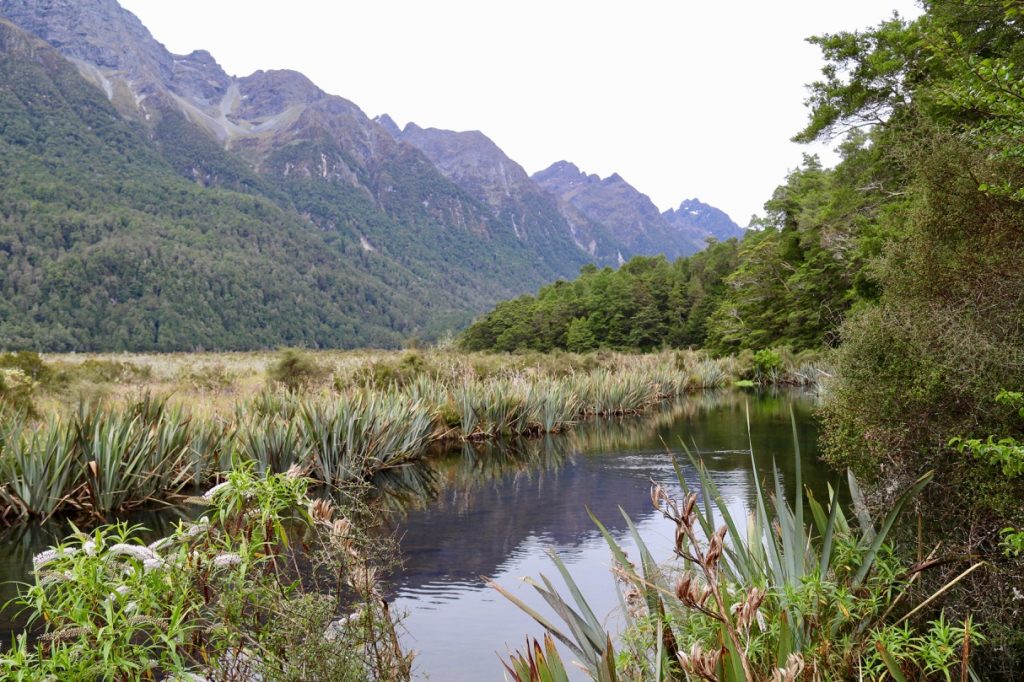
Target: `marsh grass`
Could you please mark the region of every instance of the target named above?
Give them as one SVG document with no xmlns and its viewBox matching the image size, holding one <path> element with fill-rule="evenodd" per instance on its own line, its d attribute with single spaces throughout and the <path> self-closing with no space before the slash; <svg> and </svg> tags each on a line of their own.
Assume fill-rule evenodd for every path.
<svg viewBox="0 0 1024 682">
<path fill-rule="evenodd" d="M 9 508 L 21 508 L 32 515 L 45 518 L 54 514 L 78 486 L 83 473 L 76 452 L 74 430 L 56 417 L 51 417 L 44 428 L 38 429 L 29 428 L 22 422 L 15 423 L 4 433 L 3 442 L 0 446 L 0 477 L 8 484 L 2 489 Z"/>
<path fill-rule="evenodd" d="M 277 354 L 172 355 L 17 357 L 17 361 L 43 380 L 41 404 L 51 416 L 43 422 L 24 410 L 0 409 L 0 470 L 4 475 L 0 499 L 3 517 L 45 517 L 64 510 L 102 516 L 174 497 L 188 487 L 219 481 L 235 461 L 252 462 L 261 473 L 285 471 L 294 464 L 329 486 L 368 479 L 378 473 L 426 456 L 432 444 L 448 441 L 477 441 L 541 436 L 568 430 L 582 420 L 634 415 L 684 393 L 722 386 L 735 379 L 730 362 L 690 351 L 639 356 L 610 353 L 501 356 L 416 350 L 403 353 L 309 353 L 290 350 Z"/>
</svg>

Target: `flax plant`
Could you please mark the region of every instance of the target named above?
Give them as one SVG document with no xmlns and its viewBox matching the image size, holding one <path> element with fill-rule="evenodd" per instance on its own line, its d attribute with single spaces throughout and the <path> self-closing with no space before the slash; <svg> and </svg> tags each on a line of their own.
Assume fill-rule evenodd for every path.
<svg viewBox="0 0 1024 682">
<path fill-rule="evenodd" d="M 260 474 L 273 473 L 283 473 L 296 464 L 306 464 L 312 446 L 310 442 L 304 440 L 295 422 L 275 416 L 253 417 L 250 422 L 239 427 L 234 439 L 237 454 L 240 458 L 254 462 L 256 469 Z"/>
<path fill-rule="evenodd" d="M 122 411 L 100 410 L 83 413 L 77 425 L 77 436 L 89 505 L 94 513 L 100 515 L 140 505 L 181 489 L 189 479 L 185 465 L 190 446 L 184 419 L 179 411 L 143 412 L 130 410 Z"/>
<path fill-rule="evenodd" d="M 319 478 L 330 485 L 366 478 L 381 470 L 400 465 L 421 454 L 433 432 L 433 419 L 429 411 L 420 403 L 399 395 L 382 395 L 371 393 L 360 393 L 352 397 L 329 402 L 305 403 L 301 409 L 301 434 L 309 445 L 313 467 Z"/>
<path fill-rule="evenodd" d="M 884 647 L 894 637 L 892 624 L 906 621 L 920 609 L 911 609 L 898 619 L 897 608 L 917 574 L 896 563 L 886 540 L 904 506 L 930 481 L 930 474 L 922 477 L 903 493 L 877 526 L 866 514 L 856 523 L 846 517 L 834 486 L 825 504 L 803 495 L 799 450 L 795 452 L 795 503 L 788 503 L 777 468 L 773 468 L 771 493 L 766 493 L 751 459 L 756 500 L 749 519 L 736 519 L 696 454 L 688 453 L 701 481 L 700 491 L 691 490 L 677 466 L 677 479 L 685 497 L 677 501 L 660 485 L 652 484 L 652 505 L 673 525 L 675 539 L 672 562 L 658 564 L 630 518 L 623 516 L 639 555 L 639 565 L 632 563 L 619 543 L 599 520 L 593 519 L 612 552 L 614 574 L 621 586 L 622 612 L 628 628 L 619 654 L 561 560 L 551 555 L 572 599 L 564 598 L 548 579 L 528 580 L 565 625 L 558 625 L 500 586 L 491 584 L 566 646 L 594 680 L 606 681 L 608 661 L 618 661 L 618 674 L 633 680 L 823 680 L 849 678 L 867 669 L 907 680 L 906 671 L 960 671 L 969 677 L 969 643 L 980 636 L 968 625 L 959 629 L 961 647 L 942 647 L 938 640 L 947 641 L 942 627 L 914 635 L 918 651 L 945 652 L 927 661 L 901 650 L 899 660 Z M 513 662 L 529 661 L 530 653 L 514 655 Z M 974 563 L 955 582 L 980 566 Z M 930 605 L 942 591 L 921 603 Z M 860 491 L 850 476 L 855 498 Z"/>
<path fill-rule="evenodd" d="M 6 432 L 0 460 L 0 478 L 8 483 L 5 489 L 9 503 L 22 515 L 47 518 L 53 514 L 70 499 L 80 482 L 82 474 L 74 429 L 58 418 L 52 416 L 43 429 L 31 429 L 21 422 Z"/>
<path fill-rule="evenodd" d="M 577 374 L 577 358 L 566 366 L 548 357 L 540 366 L 518 359 L 506 363 L 493 358 L 477 373 L 464 358 L 450 367 L 432 368 L 418 355 L 402 366 L 418 368 L 403 388 L 347 387 L 340 393 L 312 396 L 266 388 L 235 405 L 233 414 L 190 409 L 165 397 L 144 393 L 122 402 L 109 402 L 100 407 L 82 402 L 75 416 L 41 423 L 10 413 L 0 422 L 0 469 L 8 474 L 0 488 L 0 513 L 5 516 L 47 516 L 60 511 L 83 511 L 104 515 L 156 501 L 168 501 L 188 486 L 197 486 L 220 480 L 236 458 L 255 462 L 260 471 L 281 472 L 296 463 L 327 485 L 367 479 L 379 472 L 426 456 L 429 444 L 454 439 L 473 441 L 523 437 L 536 438 L 570 429 L 582 419 L 636 414 L 690 389 L 694 380 L 667 354 L 645 357 L 613 356 L 622 366 L 614 370 L 600 365 Z M 698 354 L 686 354 L 684 366 L 703 361 Z"/>
</svg>

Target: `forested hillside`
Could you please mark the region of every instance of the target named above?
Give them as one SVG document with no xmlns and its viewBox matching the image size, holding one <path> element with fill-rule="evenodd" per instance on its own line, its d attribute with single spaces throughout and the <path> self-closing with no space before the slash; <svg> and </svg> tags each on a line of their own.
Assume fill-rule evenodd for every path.
<svg viewBox="0 0 1024 682">
<path fill-rule="evenodd" d="M 0 202 L 9 207 L 0 223 L 0 239 L 7 244 L 0 348 L 56 351 L 237 349 L 287 345 L 314 347 L 395 346 L 410 338 L 433 340 L 462 327 L 495 302 L 576 272 L 584 263 L 617 264 L 623 255 L 670 253 L 708 227 L 685 221 L 634 248 L 621 225 L 597 225 L 542 188 L 483 134 L 425 130 L 420 136 L 396 134 L 385 117 L 371 121 L 354 102 L 326 92 L 296 70 L 269 70 L 238 77 L 227 74 L 208 51 L 174 55 L 115 0 L 61 0 L 51 3 L 0 0 L 4 37 L 0 50 L 6 81 L 1 83 L 0 140 L 8 184 L 0 189 Z M 67 227 L 81 220 L 103 223 L 102 237 Z"/>
<path fill-rule="evenodd" d="M 326 137 L 318 144 L 293 143 L 272 154 L 260 175 L 171 108 L 150 109 L 156 123 L 151 130 L 125 119 L 95 86 L 53 49 L 5 21 L 0 28 L 0 155 L 3 190 L 0 194 L 0 263 L 6 276 L 0 282 L 0 346 L 54 350 L 232 349 L 290 345 L 317 347 L 393 346 L 412 336 L 431 337 L 465 324 L 473 311 L 533 280 L 535 286 L 584 261 L 582 252 L 551 254 L 562 259 L 557 266 L 536 258 L 490 222 L 489 211 L 446 181 L 412 148 L 396 149 L 414 158 L 396 159 L 366 180 L 388 199 L 383 205 L 365 190 L 327 174 L 302 172 L 311 158 L 337 158 L 346 153 Z M 428 201 L 466 223 L 459 229 L 422 209 Z M 401 193 L 385 191 L 396 184 Z"/>
<path fill-rule="evenodd" d="M 706 324 L 710 310 L 714 309 L 725 295 L 725 277 L 736 268 L 739 243 L 734 238 L 725 242 L 715 243 L 696 255 L 670 262 L 665 257 L 635 257 L 618 269 L 584 266 L 579 278 L 571 282 L 560 281 L 541 289 L 536 297 L 528 295 L 499 304 L 495 309 L 477 321 L 462 335 L 460 342 L 466 349 L 510 351 L 526 349 L 544 351 L 559 349 L 582 352 L 603 348 L 649 350 L 667 345 L 680 347 L 705 345 L 707 338 Z"/>
<path fill-rule="evenodd" d="M 61 56 L 7 24 L 0 23 L 0 104 L 2 127 L 0 138 L 0 218 L 4 227 L 0 244 L 0 289 L 0 336 L 7 346 L 45 345 L 50 348 L 90 348 L 102 341 L 109 347 L 175 348 L 217 344 L 232 347 L 285 340 L 273 331 L 276 326 L 297 343 L 328 337 L 343 345 L 351 333 L 366 334 L 383 342 L 395 337 L 379 315 L 354 316 L 366 300 L 384 296 L 380 283 L 358 276 L 329 242 L 268 200 L 224 190 L 203 189 L 179 177 L 76 71 Z M 348 326 L 327 324 L 330 317 L 349 320 Z M 275 261 L 265 256 L 276 252 L 294 257 Z"/>
<path fill-rule="evenodd" d="M 634 258 L 616 272 L 587 267 L 576 281 L 545 287 L 536 297 L 526 296 L 498 305 L 494 310 L 476 321 L 462 337 L 464 346 L 471 349 L 562 349 L 578 351 L 600 348 L 648 350 L 664 346 L 676 347 L 699 346 L 720 354 L 785 345 L 795 350 L 831 347 L 839 343 L 839 328 L 848 310 L 877 300 L 880 290 L 873 264 L 886 235 L 892 231 L 887 215 L 898 212 L 903 194 L 887 189 L 898 185 L 899 173 L 879 162 L 877 148 L 862 134 L 852 135 L 842 146 L 843 158 L 835 169 L 824 169 L 816 157 L 808 156 L 765 205 L 765 213 L 741 241 L 712 242 L 706 250 L 670 263 L 663 259 Z"/>
</svg>

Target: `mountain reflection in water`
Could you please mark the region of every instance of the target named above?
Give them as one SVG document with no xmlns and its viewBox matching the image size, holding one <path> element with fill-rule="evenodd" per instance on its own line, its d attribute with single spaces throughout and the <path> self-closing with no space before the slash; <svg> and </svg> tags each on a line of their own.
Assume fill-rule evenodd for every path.
<svg viewBox="0 0 1024 682">
<path fill-rule="evenodd" d="M 400 540 L 403 566 L 389 578 L 395 613 L 405 613 L 405 644 L 419 652 L 415 665 L 418 678 L 453 682 L 503 679 L 498 656 L 523 645 L 524 637 L 544 634 L 536 623 L 484 584 L 483 577 L 493 578 L 542 612 L 549 613 L 540 598 L 519 577 L 557 574 L 547 554 L 555 551 L 567 565 L 598 615 L 614 613 L 617 602 L 608 549 L 587 511 L 602 521 L 625 549 L 635 555 L 623 512 L 634 521 L 657 559 L 670 559 L 673 529 L 650 508 L 650 480 L 658 481 L 677 497 L 680 493 L 670 452 L 676 453 L 688 486 L 698 487 L 698 478 L 680 444 L 685 442 L 706 464 L 733 513 L 743 515 L 752 502 L 751 441 L 759 477 L 770 476 L 774 457 L 789 495 L 793 495 L 793 441 L 791 409 L 796 418 L 805 485 L 822 496 L 830 472 L 816 460 L 816 427 L 812 419 L 813 395 L 802 393 L 756 394 L 736 392 L 708 392 L 661 406 L 640 417 L 585 422 L 571 433 L 537 439 L 460 445 L 416 463 L 385 472 L 373 480 L 377 501 Z M 16 595 L 15 581 L 28 581 L 32 556 L 71 533 L 69 522 L 52 521 L 44 525 L 23 524 L 0 531 L 0 602 Z M 202 513 L 200 506 L 133 514 L 123 520 L 145 526 L 149 539 L 168 535 L 178 520 Z M 0 633 L 5 640 L 24 627 L 24 617 L 10 608 L 4 612 Z"/>
<path fill-rule="evenodd" d="M 418 651 L 418 676 L 438 680 L 501 680 L 501 666 L 496 656 L 521 645 L 525 636 L 543 634 L 534 622 L 484 584 L 483 577 L 492 577 L 543 612 L 543 601 L 519 577 L 557 574 L 546 553 L 553 550 L 564 560 L 599 615 L 612 612 L 617 602 L 608 549 L 587 511 L 597 517 L 628 550 L 632 548 L 623 512 L 634 521 L 658 558 L 671 558 L 671 528 L 650 508 L 650 480 L 660 482 L 676 495 L 680 494 L 670 450 L 676 454 L 688 486 L 699 488 L 699 478 L 682 449 L 682 441 L 704 461 L 733 513 L 744 516 L 754 497 L 750 450 L 752 441 L 759 477 L 770 476 L 774 457 L 789 495 L 793 495 L 793 431 L 790 411 L 796 416 L 805 485 L 823 495 L 830 473 L 816 458 L 816 427 L 812 420 L 813 396 L 797 393 L 755 395 L 723 391 L 693 396 L 641 417 L 583 423 L 573 434 L 495 444 L 466 444 L 414 470 L 393 473 L 380 482 L 395 512 L 394 531 L 399 535 L 404 565 L 392 578 L 398 611 L 406 613 L 407 644 Z"/>
</svg>

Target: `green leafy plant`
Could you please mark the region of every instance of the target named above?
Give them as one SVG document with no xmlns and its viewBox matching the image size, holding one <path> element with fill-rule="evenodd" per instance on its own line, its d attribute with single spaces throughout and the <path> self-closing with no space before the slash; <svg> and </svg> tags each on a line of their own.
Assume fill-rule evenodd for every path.
<svg viewBox="0 0 1024 682">
<path fill-rule="evenodd" d="M 512 682 L 568 682 L 569 678 L 563 662 L 550 635 L 545 635 L 543 648 L 535 639 L 531 645 L 528 640 L 524 652 L 516 652 L 512 654 L 504 665 L 511 677 Z"/>
<path fill-rule="evenodd" d="M 393 621 L 381 597 L 375 562 L 384 555 L 371 553 L 381 542 L 367 540 L 350 515 L 324 500 L 310 500 L 305 479 L 293 474 L 258 477 L 242 466 L 204 496 L 210 513 L 194 523 L 181 524 L 172 535 L 147 545 L 139 539 L 140 528 L 123 524 L 101 527 L 89 533 L 77 532 L 64 542 L 34 558 L 34 580 L 17 600 L 42 633 L 35 644 L 24 634 L 0 658 L 0 675 L 5 679 L 184 679 L 196 676 L 225 680 L 276 679 L 400 680 L 409 678 L 409 657 L 398 647 Z"/>
<path fill-rule="evenodd" d="M 293 393 L 324 378 L 328 374 L 327 370 L 316 362 L 310 354 L 294 349 L 289 348 L 281 351 L 278 357 L 270 366 L 267 371 L 268 377 L 273 381 L 282 385 L 289 391 Z"/>
<path fill-rule="evenodd" d="M 602 522 L 594 520 L 611 550 L 615 575 L 625 589 L 622 609 L 627 625 L 623 654 L 616 656 L 610 639 L 559 558 L 551 556 L 573 600 L 564 599 L 549 580 L 529 581 L 566 625 L 559 626 L 500 586 L 493 586 L 568 647 L 595 680 L 608 661 L 618 660 L 619 673 L 627 678 L 662 680 L 679 678 L 715 680 L 797 679 L 807 670 L 839 678 L 889 657 L 908 670 L 907 655 L 923 674 L 966 666 L 968 646 L 976 631 L 965 624 L 956 646 L 942 648 L 949 630 L 921 636 L 918 649 L 892 654 L 876 646 L 890 624 L 900 624 L 942 595 L 947 586 L 896 621 L 889 620 L 917 575 L 901 568 L 885 542 L 903 508 L 931 479 L 925 475 L 904 492 L 878 525 L 861 513 L 858 529 L 842 509 L 835 486 L 824 504 L 798 493 L 793 504 L 788 503 L 776 467 L 769 496 L 755 477 L 755 506 L 749 521 L 739 524 L 698 456 L 689 454 L 701 480 L 700 492 L 691 491 L 679 468 L 677 477 L 685 499 L 676 502 L 660 484 L 652 486 L 652 503 L 675 528 L 674 564 L 663 566 L 656 561 L 633 522 L 623 515 L 639 554 L 639 564 L 634 564 Z M 799 450 L 794 454 L 795 487 L 802 492 Z M 981 566 L 978 562 L 959 575 L 950 586 Z M 861 495 L 852 475 L 849 482 L 855 500 Z"/>
</svg>

